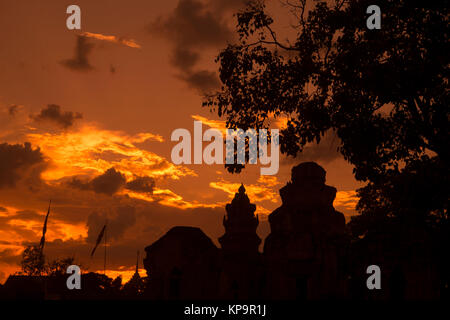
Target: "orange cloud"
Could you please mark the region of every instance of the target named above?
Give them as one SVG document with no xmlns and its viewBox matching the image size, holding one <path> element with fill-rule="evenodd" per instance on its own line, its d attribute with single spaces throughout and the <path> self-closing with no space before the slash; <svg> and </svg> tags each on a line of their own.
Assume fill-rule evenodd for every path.
<svg viewBox="0 0 450 320">
<path fill-rule="evenodd" d="M 134 41 L 136 40 L 130 39 L 121 38 L 111 35 L 111 36 L 95 33 L 88 32 L 84 32 L 80 34 L 85 37 L 92 38 L 99 40 L 111 42 L 120 44 L 133 48 L 141 48 L 141 46 Z"/>
<path fill-rule="evenodd" d="M 252 202 L 270 201 L 274 203 L 278 203 L 278 197 L 277 193 L 266 185 L 259 179 L 257 183 L 253 184 L 245 185 L 246 192 Z M 210 182 L 210 187 L 221 190 L 227 193 L 230 199 L 232 199 L 237 191 L 241 184 L 239 183 L 234 183 L 223 180 L 216 182 Z"/>
<path fill-rule="evenodd" d="M 225 136 L 227 130 L 226 121 L 220 120 L 212 120 L 202 116 L 198 115 L 191 115 L 191 117 L 195 120 L 200 121 L 205 125 L 210 127 L 211 128 L 217 129 L 222 132 Z M 278 116 L 276 119 L 273 115 L 268 117 L 273 124 L 273 128 L 283 129 L 287 127 L 288 117 L 284 116 Z"/>
<path fill-rule="evenodd" d="M 260 177 L 255 184 L 251 184 L 245 185 L 246 192 L 249 197 L 251 202 L 257 204 L 257 208 L 256 213 L 265 215 L 270 214 L 271 211 L 263 206 L 261 203 L 267 201 L 271 203 L 278 203 L 279 201 L 278 192 L 274 190 L 279 183 L 276 176 L 260 176 Z M 237 191 L 241 184 L 239 183 L 235 183 L 223 180 L 215 182 L 210 182 L 209 186 L 215 189 L 221 190 L 228 194 L 230 200 L 232 199 Z"/>
<path fill-rule="evenodd" d="M 139 199 L 151 202 L 155 201 L 161 204 L 166 206 L 173 207 L 181 209 L 204 208 L 210 208 L 223 207 L 226 203 L 217 203 L 209 204 L 201 203 L 197 201 L 188 201 L 184 200 L 182 196 L 177 194 L 172 191 L 168 189 L 162 189 L 156 188 L 153 190 L 153 194 L 146 194 L 133 192 L 128 190 L 122 192 L 133 198 Z"/>
<path fill-rule="evenodd" d="M 225 136 L 227 128 L 226 125 L 226 121 L 218 120 L 211 120 L 205 117 L 198 115 L 191 115 L 192 118 L 197 121 L 201 121 L 202 123 L 203 124 L 210 127 L 211 128 L 216 129 L 220 131 L 221 131 Z"/>
<path fill-rule="evenodd" d="M 278 180 L 276 176 L 260 175 L 257 181 L 257 182 L 268 187 L 273 187 L 277 186 L 281 184 Z"/>
<path fill-rule="evenodd" d="M 349 210 L 355 210 L 356 206 L 357 203 L 359 199 L 357 195 L 356 191 L 352 190 L 348 191 L 338 191 L 336 195 L 336 198 L 333 205 L 343 207 Z"/>
<path fill-rule="evenodd" d="M 168 177 L 176 180 L 184 176 L 196 176 L 194 172 L 186 167 L 174 165 L 166 159 L 152 152 L 139 148 L 135 144 L 150 140 L 161 142 L 165 141 L 161 136 L 148 133 L 142 133 L 131 136 L 119 131 L 104 130 L 92 125 L 86 125 L 77 131 L 50 133 L 27 133 L 27 140 L 40 147 L 42 151 L 51 161 L 47 170 L 42 174 L 42 178 L 48 181 L 57 180 L 65 177 L 77 175 L 85 175 L 92 176 L 103 172 L 112 167 L 121 172 L 129 179 L 137 175 L 154 177 Z"/>
<path fill-rule="evenodd" d="M 347 221 L 353 216 L 357 214 L 356 210 L 356 206 L 359 199 L 356 192 L 357 191 L 351 190 L 347 191 L 338 191 L 336 195 L 336 198 L 334 202 L 334 205 L 336 209 L 342 211 Z"/>
<path fill-rule="evenodd" d="M 8 207 L 8 213 L 2 213 L 1 217 L 5 218 L 7 225 L 0 229 L 0 239 L 14 239 L 14 242 L 9 241 L 8 247 L 14 247 L 18 250 L 23 250 L 22 242 L 35 240 L 38 241 L 41 237 L 43 222 L 47 212 L 46 211 L 36 212 L 36 219 L 32 219 L 29 217 L 21 217 L 20 210 L 16 208 Z M 72 223 L 68 223 L 58 219 L 51 217 L 48 223 L 48 227 L 46 235 L 46 241 L 52 241 L 58 239 L 65 241 L 72 239 L 78 239 L 87 237 L 87 228 L 84 222 L 76 224 Z M 34 239 L 22 236 L 17 232 L 17 229 L 29 231 L 27 234 L 33 234 Z M 2 245 L 0 245 L 1 250 Z"/>
</svg>

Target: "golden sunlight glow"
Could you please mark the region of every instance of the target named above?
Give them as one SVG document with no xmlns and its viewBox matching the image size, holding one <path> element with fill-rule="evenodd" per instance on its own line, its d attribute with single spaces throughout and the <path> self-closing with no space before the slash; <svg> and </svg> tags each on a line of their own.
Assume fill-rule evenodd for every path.
<svg viewBox="0 0 450 320">
<path fill-rule="evenodd" d="M 139 148 L 135 144 L 150 140 L 160 142 L 164 141 L 161 136 L 148 133 L 142 133 L 130 136 L 120 131 L 112 131 L 100 129 L 93 125 L 86 125 L 77 131 L 54 133 L 30 133 L 26 136 L 30 142 L 40 147 L 43 153 L 51 159 L 50 166 L 42 175 L 43 180 L 57 180 L 67 176 L 100 174 L 112 167 L 121 172 L 129 179 L 137 175 L 155 177 L 168 177 L 176 180 L 184 176 L 196 176 L 193 171 L 182 166 L 176 166 L 164 158 L 152 152 Z"/>
<path fill-rule="evenodd" d="M 269 201 L 273 203 L 278 203 L 278 194 L 273 190 L 264 184 L 264 180 L 259 179 L 256 184 L 245 185 L 246 192 L 252 202 Z M 210 182 L 209 186 L 213 188 L 221 190 L 227 193 L 230 199 L 232 199 L 239 188 L 241 184 L 239 183 L 234 183 L 222 180 L 215 182 Z"/>
<path fill-rule="evenodd" d="M 220 207 L 226 205 L 223 203 L 206 204 L 195 201 L 197 200 L 191 202 L 184 200 L 182 196 L 179 195 L 168 189 L 162 189 L 156 188 L 153 190 L 153 194 L 146 194 L 134 192 L 129 190 L 125 191 L 122 191 L 122 194 L 126 194 L 131 197 L 134 198 L 151 202 L 155 201 L 161 204 L 166 206 L 173 207 L 181 209 L 200 208 L 213 208 Z"/>
<path fill-rule="evenodd" d="M 111 278 L 114 279 L 121 275 L 122 278 L 122 285 L 129 281 L 131 279 L 135 272 L 135 268 L 131 268 L 123 266 L 118 269 L 120 270 L 106 270 L 106 275 Z M 146 270 L 144 269 L 138 269 L 138 274 L 139 272 L 140 277 L 146 277 L 147 275 Z M 97 270 L 96 273 L 103 274 L 104 270 Z"/>
<path fill-rule="evenodd" d="M 227 128 L 226 125 L 226 121 L 222 120 L 212 120 L 202 116 L 198 115 L 191 115 L 191 117 L 195 120 L 203 122 L 201 123 L 212 128 L 219 129 L 217 130 L 221 131 L 225 136 Z M 288 117 L 283 115 L 279 116 L 276 118 L 274 118 L 273 114 L 269 116 L 270 121 L 273 123 L 274 128 L 283 129 L 287 127 Z"/>
<path fill-rule="evenodd" d="M 336 195 L 336 198 L 333 205 L 343 207 L 348 210 L 355 210 L 356 206 L 357 203 L 359 199 L 357 195 L 356 191 L 352 190 L 348 191 L 338 191 Z"/>
<path fill-rule="evenodd" d="M 275 126 L 280 129 L 284 129 L 287 128 L 288 118 L 286 117 L 279 117 L 273 122 L 275 122 Z"/>
<path fill-rule="evenodd" d="M 190 116 L 195 120 L 197 121 L 201 121 L 203 125 L 205 125 L 218 130 L 224 135 L 226 134 L 227 129 L 226 125 L 226 121 L 220 120 L 211 120 L 205 117 L 198 115 L 194 115 Z"/>
</svg>

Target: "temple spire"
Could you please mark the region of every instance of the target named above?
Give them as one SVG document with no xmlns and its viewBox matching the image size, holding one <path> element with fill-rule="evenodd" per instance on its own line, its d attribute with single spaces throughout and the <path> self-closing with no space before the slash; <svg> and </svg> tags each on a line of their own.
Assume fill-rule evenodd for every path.
<svg viewBox="0 0 450 320">
<path fill-rule="evenodd" d="M 242 183 L 230 204 L 227 204 L 225 208 L 226 212 L 223 222 L 225 229 L 225 234 L 218 239 L 225 253 L 235 254 L 233 253 L 258 254 L 258 247 L 261 241 L 256 232 L 259 221 L 255 214 L 256 206 L 250 202 L 243 184 Z"/>
</svg>

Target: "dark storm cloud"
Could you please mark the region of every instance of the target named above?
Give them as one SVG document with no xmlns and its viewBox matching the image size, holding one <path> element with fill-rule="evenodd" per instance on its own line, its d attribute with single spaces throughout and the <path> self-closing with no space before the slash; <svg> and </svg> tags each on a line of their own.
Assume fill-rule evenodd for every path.
<svg viewBox="0 0 450 320">
<path fill-rule="evenodd" d="M 205 49 L 215 48 L 219 48 L 233 38 L 233 32 L 227 24 L 225 15 L 230 9 L 235 10 L 243 5 L 246 2 L 242 0 L 231 0 L 233 1 L 217 0 L 204 1 L 196 0 L 179 0 L 178 4 L 174 10 L 168 16 L 161 16 L 149 25 L 148 30 L 153 34 L 163 36 L 171 42 L 173 46 L 173 51 L 171 57 L 171 64 L 178 69 L 180 73 L 178 77 L 187 83 L 190 87 L 203 93 L 212 91 L 218 88 L 220 83 L 216 73 L 197 67 L 200 59 L 200 52 Z"/>
<path fill-rule="evenodd" d="M 221 11 L 226 10 L 230 10 L 235 11 L 243 7 L 243 5 L 244 5 L 250 1 L 247 0 L 212 0 L 212 5 L 214 6 L 215 10 Z"/>
<path fill-rule="evenodd" d="M 0 212 L 8 212 L 8 210 L 6 208 L 2 207 L 0 207 Z"/>
<path fill-rule="evenodd" d="M 8 114 L 11 116 L 15 116 L 19 110 L 19 106 L 17 105 L 12 105 L 8 107 Z"/>
<path fill-rule="evenodd" d="M 113 213 L 108 215 L 104 213 L 95 212 L 90 215 L 87 222 L 88 232 L 87 241 L 91 243 L 95 243 L 99 233 L 103 227 L 106 221 L 107 225 L 107 233 L 109 238 L 117 240 L 123 237 L 126 230 L 131 227 L 136 223 L 136 211 L 134 207 L 130 206 L 125 206 L 121 207 L 117 207 Z"/>
<path fill-rule="evenodd" d="M 184 80 L 191 88 L 200 90 L 202 92 L 212 92 L 220 86 L 219 78 L 218 78 L 216 73 L 212 71 L 204 70 L 200 70 L 198 71 L 192 71 L 180 76 L 180 78 Z"/>
<path fill-rule="evenodd" d="M 32 148 L 30 143 L 12 145 L 7 143 L 0 144 L 0 188 L 5 187 L 11 187 L 15 186 L 16 182 L 24 176 L 27 170 L 40 163 L 43 163 L 43 156 L 39 148 L 33 149 Z"/>
<path fill-rule="evenodd" d="M 340 141 L 336 134 L 336 133 L 328 130 L 322 138 L 319 144 L 315 143 L 311 143 L 306 145 L 303 151 L 294 158 L 292 157 L 284 157 L 281 161 L 281 165 L 285 165 L 290 166 L 295 165 L 301 162 L 308 161 L 320 161 L 326 163 L 328 163 L 337 159 L 342 156 L 337 149 L 340 145 Z"/>
<path fill-rule="evenodd" d="M 149 177 L 138 177 L 133 180 L 129 181 L 126 185 L 126 189 L 133 191 L 135 191 L 141 193 L 153 193 L 153 189 L 155 185 L 155 181 L 153 178 Z"/>
<path fill-rule="evenodd" d="M 184 48 L 176 48 L 173 50 L 171 64 L 181 71 L 177 77 L 187 83 L 192 89 L 196 89 L 202 92 L 210 92 L 216 89 L 220 86 L 220 82 L 218 77 L 216 73 L 212 71 L 204 70 L 195 70 L 194 68 L 200 58 L 200 54 L 192 50 Z"/>
<path fill-rule="evenodd" d="M 211 4 L 196 0 L 180 0 L 177 6 L 172 13 L 165 17 L 160 17 L 149 26 L 151 32 L 159 33 L 174 41 L 180 47 L 191 47 L 198 46 L 203 47 L 218 46 L 222 45 L 225 41 L 231 38 L 232 32 L 227 26 L 222 16 L 217 12 L 211 11 Z"/>
<path fill-rule="evenodd" d="M 48 121 L 52 122 L 65 129 L 71 127 L 77 119 L 82 119 L 82 113 L 68 111 L 64 112 L 62 111 L 60 105 L 50 104 L 41 110 L 39 114 L 30 116 L 32 119 L 38 122 L 44 121 Z"/>
<path fill-rule="evenodd" d="M 75 49 L 75 53 L 73 58 L 62 61 L 61 64 L 66 67 L 72 70 L 85 72 L 93 69 L 88 60 L 89 55 L 91 52 L 94 46 L 92 43 L 89 43 L 87 38 L 79 35 L 77 38 L 77 41 Z"/>
<path fill-rule="evenodd" d="M 90 180 L 82 180 L 76 177 L 67 182 L 70 187 L 82 190 L 92 190 L 98 193 L 109 195 L 113 195 L 123 188 L 140 193 L 153 193 L 155 182 L 154 178 L 146 176 L 137 176 L 133 179 L 127 182 L 125 176 L 119 171 L 115 170 L 115 168 L 110 168 L 102 174 Z"/>
<path fill-rule="evenodd" d="M 115 170 L 114 168 L 110 168 L 103 174 L 93 179 L 91 183 L 93 190 L 98 193 L 104 193 L 110 195 L 115 193 L 125 184 L 126 180 L 124 176 L 120 172 Z"/>
<path fill-rule="evenodd" d="M 200 54 L 199 53 L 189 49 L 185 48 L 178 48 L 178 47 L 173 50 L 172 55 L 171 63 L 176 67 L 182 70 L 187 71 L 194 67 L 197 62 L 198 62 L 200 58 Z"/>
<path fill-rule="evenodd" d="M 125 184 L 126 180 L 124 176 L 121 172 L 117 171 L 113 168 L 110 168 L 102 174 L 89 181 L 83 181 L 77 178 L 73 178 L 68 184 L 73 187 L 83 190 L 92 190 L 97 193 L 101 193 L 109 195 L 113 195 L 122 188 Z"/>
</svg>

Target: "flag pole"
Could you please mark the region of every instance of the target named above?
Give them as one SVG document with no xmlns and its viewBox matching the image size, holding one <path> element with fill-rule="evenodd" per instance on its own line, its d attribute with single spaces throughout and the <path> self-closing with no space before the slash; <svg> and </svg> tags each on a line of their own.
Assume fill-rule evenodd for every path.
<svg viewBox="0 0 450 320">
<path fill-rule="evenodd" d="M 39 246 L 39 256 L 40 262 L 44 262 L 45 263 L 44 251 L 45 241 L 45 235 L 46 235 L 48 219 L 50 212 L 51 203 L 51 199 L 50 199 L 47 213 L 45 217 L 43 228 L 42 235 Z M 42 271 L 40 268 L 39 273 L 41 276 Z"/>
<path fill-rule="evenodd" d="M 107 248 L 106 250 L 107 242 L 107 231 L 106 224 L 107 226 L 107 222 L 106 220 L 105 226 L 104 243 L 104 275 L 106 275 L 106 252 Z"/>
<path fill-rule="evenodd" d="M 47 213 L 45 218 L 43 228 L 41 240 L 39 246 L 41 254 L 42 256 L 45 243 L 45 236 L 47 229 L 47 225 L 48 219 L 50 212 L 51 202 L 51 198 L 50 200 Z"/>
</svg>

